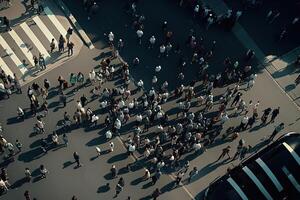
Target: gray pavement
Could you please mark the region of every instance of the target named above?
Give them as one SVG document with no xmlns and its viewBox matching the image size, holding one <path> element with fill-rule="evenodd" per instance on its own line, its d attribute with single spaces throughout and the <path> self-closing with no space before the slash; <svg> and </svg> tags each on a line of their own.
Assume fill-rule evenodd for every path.
<svg viewBox="0 0 300 200">
<path fill-rule="evenodd" d="M 121 175 L 125 180 L 125 187 L 117 199 L 125 199 L 129 194 L 134 199 L 149 199 L 151 194 L 156 187 L 160 188 L 163 193 L 159 199 L 201 199 L 204 189 L 216 178 L 223 175 L 228 167 L 239 164 L 239 160 L 231 163 L 214 162 L 224 147 L 228 145 L 232 147 L 231 155 L 234 155 L 238 140 L 224 143 L 219 137 L 212 145 L 208 147 L 208 151 L 198 156 L 187 154 L 183 158 L 191 161 L 191 167 L 197 166 L 200 171 L 199 176 L 191 184 L 187 184 L 184 177 L 183 186 L 173 189 L 173 180 L 174 174 L 167 174 L 162 176 L 155 186 L 150 186 L 148 182 L 140 182 L 140 178 L 143 174 L 143 167 L 147 164 L 139 161 L 134 166 L 131 173 L 124 170 L 128 163 L 134 162 L 134 157 L 128 157 L 122 141 L 117 137 L 113 139 L 115 150 L 111 153 L 105 153 L 96 159 L 95 145 L 104 150 L 108 149 L 109 145 L 104 136 L 105 130 L 102 124 L 107 113 L 100 109 L 98 100 L 90 101 L 87 106 L 96 111 L 100 117 L 100 122 L 97 128 L 84 127 L 73 130 L 67 134 L 69 139 L 69 146 L 50 150 L 47 155 L 41 156 L 39 149 L 39 140 L 49 134 L 56 129 L 57 122 L 63 118 L 63 112 L 67 111 L 71 116 L 75 109 L 77 100 L 84 93 L 90 100 L 90 91 L 93 87 L 89 86 L 75 93 L 69 92 L 67 108 L 62 109 L 58 103 L 59 99 L 55 88 L 49 93 L 49 113 L 46 119 L 46 135 L 31 135 L 32 127 L 36 119 L 29 117 L 23 122 L 17 122 L 16 117 L 17 106 L 25 107 L 28 112 L 29 101 L 26 95 L 26 88 L 23 88 L 24 93 L 20 95 L 13 94 L 9 100 L 0 100 L 0 122 L 4 128 L 4 137 L 9 141 L 13 142 L 18 138 L 23 144 L 22 152 L 15 156 L 15 162 L 10 163 L 2 162 L 0 166 L 7 166 L 9 181 L 13 187 L 7 194 L 3 195 L 0 199 L 22 199 L 25 190 L 29 190 L 33 197 L 46 200 L 59 199 L 70 199 L 72 195 L 76 195 L 79 199 L 112 199 L 115 193 L 114 189 L 118 179 L 110 180 L 109 171 L 112 164 L 116 165 Z M 259 74 L 253 88 L 247 92 L 243 92 L 244 86 L 242 86 L 243 98 L 246 102 L 253 99 L 253 102 L 260 101 L 259 114 L 267 107 L 281 107 L 280 114 L 275 123 L 261 127 L 259 120 L 252 129 L 241 132 L 240 137 L 245 139 L 246 143 L 254 147 L 254 152 L 264 146 L 263 140 L 274 130 L 274 126 L 281 122 L 287 124 L 283 132 L 300 131 L 300 112 L 295 105 L 278 86 L 269 74 L 264 72 Z M 87 31 L 87 35 L 93 35 L 98 39 L 98 43 L 93 45 L 97 48 L 90 50 L 86 47 L 82 47 L 77 57 L 39 77 L 35 80 L 41 84 L 44 78 L 48 78 L 53 86 L 57 86 L 57 76 L 61 75 L 68 79 L 70 73 L 82 71 L 86 76 L 90 69 L 98 67 L 100 59 L 104 57 L 108 50 L 103 42 L 107 38 L 101 34 Z M 176 98 L 162 105 L 163 109 L 169 114 L 171 120 L 177 118 L 173 108 L 177 105 Z M 219 38 L 224 37 L 228 39 L 228 44 L 231 42 L 238 43 L 238 50 L 244 49 L 235 36 L 221 33 L 217 30 L 211 30 Z M 42 180 L 37 179 L 37 168 L 43 163 L 50 172 L 47 178 Z M 121 139 L 125 140 L 132 132 L 132 122 L 136 117 L 131 117 L 126 127 L 121 132 Z M 29 167 L 33 172 L 34 177 L 31 183 L 22 182 L 25 167 Z M 225 125 L 221 134 L 230 126 L 238 126 L 242 117 L 232 117 Z M 72 155 L 77 150 L 84 165 L 76 170 Z M 133 77 L 144 77 L 152 71 L 138 67 Z M 117 79 L 106 83 L 103 87 L 115 87 L 120 85 Z M 217 88 L 212 91 L 216 98 L 224 92 L 225 88 Z M 187 20 L 189 16 L 180 12 L 178 8 L 169 5 L 184 17 L 182 21 Z M 146 136 L 155 135 L 154 128 L 143 134 L 142 138 Z M 212 111 L 206 115 L 213 115 L 218 109 L 217 101 Z M 142 51 L 142 47 L 134 50 L 128 54 L 134 55 L 138 51 Z M 83 24 L 78 20 L 82 27 L 86 29 L 89 24 Z M 159 6 L 162 11 L 167 4 L 163 3 Z M 133 98 L 142 95 L 138 93 L 130 98 L 127 103 Z M 110 191 L 105 187 L 105 183 L 110 183 Z M 225 47 L 220 47 L 219 54 L 223 56 L 222 52 Z M 200 107 L 193 107 L 191 111 L 198 111 Z M 134 41 L 134 34 L 131 30 L 132 38 L 128 42 Z M 152 53 L 149 58 L 156 57 L 156 53 Z M 217 62 L 221 63 L 223 58 L 218 57 Z M 172 70 L 168 70 L 164 76 L 169 75 Z M 200 83 L 196 83 L 196 88 L 200 87 Z M 135 86 L 131 84 L 130 88 L 134 90 Z M 118 64 L 116 59 L 113 64 Z M 229 54 L 235 55 L 235 51 Z M 229 114 L 233 112 L 230 108 Z M 146 12 L 151 13 L 151 9 Z M 241 57 L 244 52 L 240 52 Z M 176 26 L 175 20 L 173 26 Z"/>
<path fill-rule="evenodd" d="M 70 40 L 75 44 L 74 53 L 72 57 L 67 57 L 67 49 L 66 47 L 64 53 L 59 53 L 57 43 L 56 44 L 56 48 L 53 53 L 50 53 L 50 43 L 53 37 L 57 42 L 61 34 L 65 37 L 66 31 L 70 27 L 72 27 L 68 20 L 60 9 L 51 1 L 43 1 L 45 12 L 39 15 L 29 6 L 30 1 L 24 1 L 12 0 L 12 6 L 6 9 L 0 11 L 0 16 L 7 16 L 11 22 L 11 26 L 13 30 L 9 32 L 5 32 L 5 26 L 1 23 L 1 45 L 0 43 L 1 61 L 0 66 L 6 73 L 12 75 L 14 72 L 20 80 L 21 86 L 29 83 L 38 77 L 48 72 L 64 63 L 69 61 L 76 57 L 83 45 L 83 43 L 75 31 Z M 47 69 L 42 71 L 37 69 L 34 65 L 33 60 L 33 55 L 38 57 L 39 53 L 42 53 L 46 61 Z M 22 64 L 23 60 L 25 60 L 26 64 Z M 8 45 L 10 49 L 7 48 Z"/>
</svg>

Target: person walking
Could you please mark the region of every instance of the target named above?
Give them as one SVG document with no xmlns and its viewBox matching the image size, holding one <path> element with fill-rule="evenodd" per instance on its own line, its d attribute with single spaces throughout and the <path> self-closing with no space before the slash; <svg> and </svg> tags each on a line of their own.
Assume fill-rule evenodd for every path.
<svg viewBox="0 0 300 200">
<path fill-rule="evenodd" d="M 218 162 L 221 158 L 225 157 L 226 154 L 230 160 L 230 158 L 231 158 L 229 154 L 229 153 L 231 149 L 230 145 L 229 147 L 228 145 L 227 147 L 222 149 L 222 153 L 221 154 L 217 160 Z"/>
<path fill-rule="evenodd" d="M 162 44 L 159 48 L 159 53 L 160 51 L 158 58 L 160 58 L 164 56 L 165 54 L 166 48 L 164 44 Z"/>
<path fill-rule="evenodd" d="M 29 168 L 25 168 L 25 172 L 24 170 L 25 176 L 25 178 L 29 183 L 32 177 L 31 172 Z"/>
<path fill-rule="evenodd" d="M 30 194 L 28 190 L 26 190 L 24 194 L 25 199 L 28 200 L 32 200 Z"/>
<path fill-rule="evenodd" d="M 156 39 L 154 35 L 152 35 L 149 40 L 149 44 L 148 48 L 150 49 L 151 47 L 151 50 L 154 46 L 156 41 Z"/>
<path fill-rule="evenodd" d="M 277 126 L 276 126 L 273 132 L 270 136 L 268 140 L 271 141 L 272 141 L 275 136 L 282 130 L 284 129 L 284 123 L 281 123 Z"/>
<path fill-rule="evenodd" d="M 50 172 L 45 168 L 45 166 L 44 165 L 40 165 L 40 167 L 41 179 L 46 178 L 46 174 Z"/>
<path fill-rule="evenodd" d="M 68 56 L 72 56 L 73 54 L 74 43 L 69 41 L 67 45 L 68 49 Z"/>
<path fill-rule="evenodd" d="M 271 108 L 268 108 L 264 110 L 263 113 L 262 118 L 261 116 L 261 121 L 262 123 L 260 124 L 265 125 L 267 121 L 267 119 L 272 110 Z"/>
<path fill-rule="evenodd" d="M 116 189 L 116 193 L 114 197 L 115 199 L 123 189 L 123 187 L 118 183 L 116 186 L 115 191 Z"/>
<path fill-rule="evenodd" d="M 66 134 L 64 132 L 63 136 L 63 140 L 66 147 L 68 146 L 68 138 Z"/>
<path fill-rule="evenodd" d="M 236 104 L 240 101 L 242 94 L 241 92 L 238 92 L 233 100 L 232 105 L 231 103 L 231 108 L 233 105 L 236 106 Z"/>
<path fill-rule="evenodd" d="M 112 141 L 109 143 L 110 151 L 111 152 L 115 151 L 114 150 L 114 143 Z"/>
<path fill-rule="evenodd" d="M 277 108 L 272 111 L 270 123 L 274 123 L 274 121 L 278 115 L 279 113 L 280 107 Z"/>
<path fill-rule="evenodd" d="M 114 45 L 114 35 L 111 31 L 108 35 L 108 39 L 110 47 L 113 47 Z"/>
<path fill-rule="evenodd" d="M 198 170 L 197 167 L 195 167 L 190 171 L 188 180 L 189 184 L 193 178 L 198 174 Z"/>
<path fill-rule="evenodd" d="M 240 130 L 245 130 L 245 128 L 249 120 L 249 118 L 247 115 L 243 117 L 240 124 L 239 129 Z"/>
<path fill-rule="evenodd" d="M 41 69 L 41 70 L 45 70 L 46 68 L 46 63 L 44 57 L 40 52 L 39 55 L 39 65 Z"/>
<path fill-rule="evenodd" d="M 18 152 L 21 152 L 22 150 L 22 143 L 18 141 L 20 140 L 16 139 L 15 144 L 16 148 L 17 146 Z"/>
<path fill-rule="evenodd" d="M 60 101 L 63 105 L 63 107 L 66 107 L 67 99 L 67 97 L 63 92 L 62 90 L 59 98 L 60 98 Z"/>
<path fill-rule="evenodd" d="M 161 193 L 159 189 L 160 188 L 156 188 L 154 192 L 152 194 L 153 200 L 155 200 L 159 197 Z"/>
<path fill-rule="evenodd" d="M 82 107 L 85 107 L 86 105 L 87 99 L 84 94 L 83 94 L 80 99 L 80 100 Z"/>
<path fill-rule="evenodd" d="M 56 47 L 55 43 L 55 39 L 53 38 L 50 44 L 50 52 L 53 53 L 53 52 Z"/>
<path fill-rule="evenodd" d="M 74 152 L 73 155 L 73 157 L 76 163 L 77 163 L 77 167 L 81 167 L 82 165 L 80 162 L 80 158 L 78 152 Z"/>
<path fill-rule="evenodd" d="M 112 178 L 116 178 L 117 176 L 117 170 L 115 165 L 112 165 L 111 170 L 110 168 Z"/>
<path fill-rule="evenodd" d="M 66 37 L 67 42 L 68 44 L 70 40 L 70 36 L 71 37 L 73 32 L 73 28 L 71 27 L 69 27 L 67 31 L 67 33 L 65 37 Z"/>
<path fill-rule="evenodd" d="M 144 33 L 143 32 L 141 29 L 138 29 L 136 33 L 137 35 L 138 44 L 141 45 L 142 43 L 142 37 Z"/>
<path fill-rule="evenodd" d="M 184 175 L 184 171 L 182 170 L 183 171 L 179 171 L 177 174 L 175 181 L 175 187 L 178 187 Z"/>
</svg>

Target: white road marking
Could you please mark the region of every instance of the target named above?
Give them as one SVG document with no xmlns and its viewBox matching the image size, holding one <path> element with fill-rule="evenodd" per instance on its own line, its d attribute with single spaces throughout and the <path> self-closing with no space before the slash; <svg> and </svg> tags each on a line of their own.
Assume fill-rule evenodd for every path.
<svg viewBox="0 0 300 200">
<path fill-rule="evenodd" d="M 27 70 L 26 68 L 15 54 L 10 47 L 6 42 L 0 34 L 0 43 L 2 47 L 3 47 L 7 54 L 12 60 L 20 70 L 22 74 L 26 74 L 24 73 L 28 71 Z"/>
<path fill-rule="evenodd" d="M 34 66 L 33 56 L 29 49 L 28 50 L 27 46 L 18 35 L 13 29 L 9 32 L 9 33 L 12 38 L 23 53 L 31 65 Z"/>
<path fill-rule="evenodd" d="M 6 64 L 2 58 L 0 56 L 0 69 L 4 70 L 4 71 L 6 75 L 11 75 L 9 76 L 14 77 L 13 73 L 10 69 Z"/>
<path fill-rule="evenodd" d="M 49 48 L 50 48 L 50 44 L 51 42 L 53 38 L 54 40 L 54 41 L 57 45 L 57 40 L 55 38 L 46 26 L 38 16 L 35 16 L 33 19 L 33 20 L 43 33 L 46 37 L 48 40 L 49 44 Z"/>
<path fill-rule="evenodd" d="M 66 29 L 65 29 L 56 17 L 54 13 L 51 11 L 49 7 L 45 7 L 44 11 L 47 16 L 55 26 L 60 33 L 61 34 L 65 37 L 67 33 Z"/>
<path fill-rule="evenodd" d="M 30 38 L 32 42 L 36 47 L 40 53 L 44 55 L 45 60 L 49 59 L 50 57 L 49 53 L 47 51 L 42 44 L 35 35 L 26 23 L 25 22 L 20 25 L 21 27 L 29 38 Z"/>
</svg>

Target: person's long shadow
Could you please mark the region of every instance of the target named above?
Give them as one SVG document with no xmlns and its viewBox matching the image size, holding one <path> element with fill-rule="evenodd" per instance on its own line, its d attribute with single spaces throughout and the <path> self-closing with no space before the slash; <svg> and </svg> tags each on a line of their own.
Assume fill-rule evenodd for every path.
<svg viewBox="0 0 300 200">
<path fill-rule="evenodd" d="M 124 153 L 123 153 L 116 155 L 112 157 L 107 160 L 107 163 L 111 163 L 109 164 L 116 162 L 124 160 L 128 158 L 128 153 L 126 152 Z"/>
<path fill-rule="evenodd" d="M 15 182 L 10 186 L 12 190 L 13 189 L 16 189 L 22 186 L 23 184 L 31 182 L 30 181 L 28 178 L 24 177 L 20 179 Z"/>
<path fill-rule="evenodd" d="M 20 161 L 27 162 L 25 163 L 41 158 L 44 154 L 44 153 L 41 148 L 36 148 L 31 150 L 30 150 L 26 152 L 21 153 L 18 157 L 18 160 Z"/>
<path fill-rule="evenodd" d="M 142 189 L 147 189 L 152 186 L 153 186 L 153 185 L 152 181 L 151 181 L 147 183 L 142 186 Z"/>
<path fill-rule="evenodd" d="M 109 183 L 106 184 L 101 186 L 97 189 L 97 193 L 104 193 L 109 191 L 110 189 Z"/>
<path fill-rule="evenodd" d="M 64 169 L 70 166 L 76 162 L 74 161 L 65 161 L 67 162 L 63 163 L 63 165 L 62 169 Z"/>
<path fill-rule="evenodd" d="M 102 134 L 98 137 L 93 139 L 86 143 L 86 146 L 95 146 L 106 143 L 107 141 L 106 136 L 103 134 Z"/>
<path fill-rule="evenodd" d="M 14 117 L 12 117 L 7 119 L 7 123 L 8 125 L 18 123 L 25 121 L 17 116 Z"/>
<path fill-rule="evenodd" d="M 221 162 L 218 162 L 216 161 L 209 164 L 204 167 L 200 170 L 199 170 L 198 174 L 194 176 L 190 183 L 194 182 L 200 179 L 211 172 L 218 168 L 220 166 L 226 163 L 227 162 L 231 160 L 227 159 Z"/>
<path fill-rule="evenodd" d="M 136 179 L 130 182 L 132 183 L 129 184 L 133 185 L 137 185 L 142 182 L 144 181 L 143 178 L 144 177 L 140 177 Z"/>
</svg>

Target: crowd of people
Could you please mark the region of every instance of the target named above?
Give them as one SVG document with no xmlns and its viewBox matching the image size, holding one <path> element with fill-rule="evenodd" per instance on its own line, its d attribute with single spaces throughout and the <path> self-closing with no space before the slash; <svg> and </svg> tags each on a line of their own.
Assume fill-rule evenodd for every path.
<svg viewBox="0 0 300 200">
<path fill-rule="evenodd" d="M 199 156 L 204 153 L 215 143 L 218 138 L 230 144 L 221 151 L 215 162 L 223 161 L 226 156 L 232 161 L 238 159 L 243 159 L 252 148 L 245 140 L 241 139 L 240 134 L 258 124 L 262 127 L 275 123 L 274 131 L 267 140 L 271 142 L 278 133 L 284 129 L 284 123 L 278 122 L 277 118 L 280 112 L 280 107 L 261 108 L 260 101 L 252 101 L 246 102 L 243 97 L 253 86 L 257 76 L 249 61 L 255 56 L 255 52 L 250 49 L 245 52 L 245 61 L 227 57 L 223 62 L 224 71 L 217 74 L 209 74 L 207 68 L 216 47 L 216 41 L 213 41 L 211 47 L 204 47 L 203 38 L 196 36 L 195 31 L 191 30 L 184 44 L 177 43 L 167 21 L 162 21 L 162 33 L 145 39 L 143 34 L 145 16 L 138 12 L 137 3 L 129 4 L 126 11 L 132 18 L 133 29 L 136 34 L 138 44 L 146 43 L 146 48 L 157 49 L 159 58 L 167 58 L 169 54 L 174 53 L 180 55 L 184 53 L 182 44 L 193 50 L 190 60 L 180 59 L 178 67 L 178 77 L 180 81 L 175 90 L 170 90 L 168 82 L 164 80 L 161 85 L 157 85 L 161 66 L 155 67 L 155 75 L 152 80 L 152 86 L 150 90 L 145 90 L 143 80 L 138 80 L 136 89 L 131 90 L 130 66 L 139 65 L 139 58 L 137 57 L 131 62 L 121 62 L 121 67 L 115 68 L 111 61 L 119 58 L 122 53 L 124 45 L 122 37 L 116 41 L 116 36 L 112 31 L 107 34 L 107 41 L 112 51 L 112 56 L 101 60 L 99 70 L 92 69 L 88 74 L 79 73 L 70 73 L 69 80 L 60 75 L 57 80 L 60 106 L 66 107 L 68 103 L 68 97 L 67 92 L 80 93 L 82 88 L 87 87 L 92 88 L 90 96 L 82 94 L 74 106 L 74 113 L 64 112 L 62 124 L 48 136 L 41 140 L 40 147 L 43 153 L 47 154 L 49 149 L 62 145 L 68 146 L 68 133 L 74 129 L 86 126 L 97 126 L 98 121 L 103 117 L 106 131 L 105 136 L 109 152 L 113 152 L 116 144 L 110 139 L 122 136 L 124 126 L 130 122 L 134 122 L 130 129 L 132 134 L 123 140 L 128 152 L 128 156 L 134 156 L 136 161 L 127 165 L 129 171 L 135 165 L 143 161 L 144 171 L 143 181 L 149 180 L 154 186 L 163 174 L 173 172 L 175 175 L 174 188 L 182 184 L 182 179 L 187 175 L 187 184 L 197 179 L 199 172 L 198 166 L 190 166 L 189 160 L 183 158 L 188 154 Z M 45 134 L 46 123 L 44 119 L 48 114 L 48 91 L 55 88 L 48 79 L 44 79 L 42 86 L 35 81 L 28 87 L 26 93 L 30 103 L 30 112 L 25 112 L 21 107 L 17 107 L 17 114 L 20 120 L 25 120 L 31 116 L 37 118 L 33 127 L 35 134 Z M 224 23 L 226 27 L 232 27 L 242 13 L 230 11 L 220 18 L 215 16 L 212 10 L 197 4 L 194 8 L 194 17 L 200 17 L 207 21 L 207 28 L 214 23 Z M 0 139 L 0 151 L 6 154 L 6 159 L 13 159 L 15 155 L 23 149 L 20 141 L 16 140 L 14 144 L 8 141 L 1 134 Z M 188 63 L 192 65 L 197 65 L 199 69 L 199 80 L 186 81 L 184 74 Z M 174 106 L 176 111 L 176 119 L 171 119 L 164 105 L 172 99 L 179 100 Z M 0 187 L 4 192 L 8 191 L 10 186 L 5 168 L 2 168 L 1 173 Z M 11 81 L 6 81 L 10 78 L 2 70 L 0 79 L 10 83 L 16 82 L 11 89 L 23 93 L 16 77 Z M 89 106 L 89 100 L 100 99 L 99 107 L 107 113 L 100 116 Z M 125 186 L 125 180 L 120 176 L 115 189 L 115 196 L 119 195 Z M 121 79 L 123 84 L 118 87 L 110 88 L 106 87 L 105 83 L 117 79 Z M 241 119 L 240 123 L 223 131 L 226 123 L 237 117 Z M 46 178 L 49 172 L 42 163 L 39 168 L 41 178 Z M 73 157 L 78 168 L 83 166 L 78 152 L 74 152 Z M 224 93 L 217 99 L 214 95 L 214 88 L 225 88 Z M 119 169 L 113 164 L 110 171 L 112 178 L 117 178 Z M 24 168 L 24 175 L 29 182 L 31 179 L 31 172 L 29 168 Z M 152 194 L 153 199 L 157 199 L 162 192 L 157 187 Z M 95 150 L 97 156 L 101 156 L 103 149 L 96 145 Z M 156 38 L 164 38 L 164 43 L 156 44 Z M 151 137 L 147 134 L 151 128 L 155 133 L 155 137 Z M 201 84 L 201 92 L 195 90 L 195 84 Z M 27 200 L 31 198 L 28 190 L 23 194 Z M 230 142 L 239 140 L 237 147 L 232 146 Z M 211 116 L 210 111 L 217 109 L 216 113 Z M 93 6 L 90 1 L 86 1 L 85 5 Z M 59 46 L 59 50 L 63 50 L 63 46 Z M 72 200 L 78 199 L 73 195 Z M 60 44 L 65 42 L 62 38 Z M 243 67 L 240 63 L 246 63 Z M 136 93 L 139 97 L 133 97 Z M 107 187 L 111 187 L 108 182 Z M 235 147 L 236 151 L 232 152 Z"/>
</svg>

